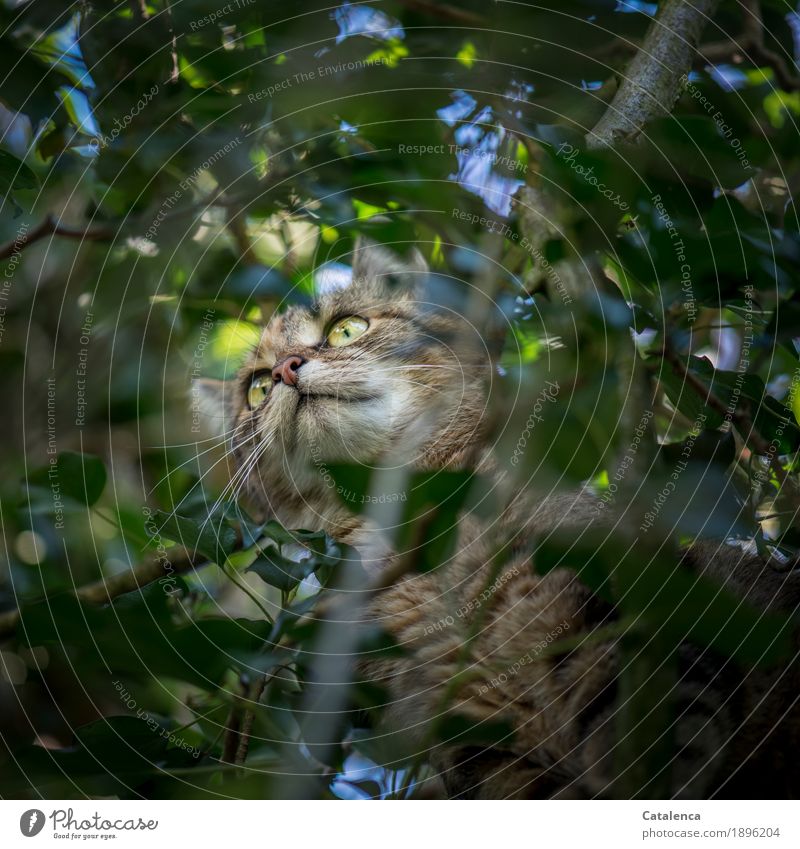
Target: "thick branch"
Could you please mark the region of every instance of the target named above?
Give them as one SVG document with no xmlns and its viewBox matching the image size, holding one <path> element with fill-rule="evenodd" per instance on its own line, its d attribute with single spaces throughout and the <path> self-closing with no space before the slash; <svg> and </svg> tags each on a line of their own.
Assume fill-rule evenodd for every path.
<svg viewBox="0 0 800 849">
<path fill-rule="evenodd" d="M 187 573 L 193 569 L 206 565 L 205 561 L 195 566 L 186 550 L 176 549 L 176 554 L 169 562 L 159 559 L 142 563 L 125 572 L 77 588 L 74 593 L 81 601 L 91 604 L 102 604 L 107 603 L 122 595 L 132 592 L 166 577 Z M 0 614 L 0 638 L 10 637 L 14 632 L 20 619 L 19 610 L 13 610 Z"/>
<path fill-rule="evenodd" d="M 718 0 L 666 0 L 648 31 L 641 48 L 630 63 L 623 81 L 612 102 L 597 124 L 587 137 L 589 147 L 612 146 L 618 143 L 634 141 L 648 122 L 669 114 L 680 95 L 683 87 L 682 77 L 690 71 L 702 31 L 718 4 Z"/>
<path fill-rule="evenodd" d="M 759 0 L 743 0 L 742 7 L 745 17 L 741 33 L 737 37 L 705 43 L 698 47 L 693 66 L 702 68 L 706 65 L 737 64 L 747 61 L 755 65 L 762 65 L 772 69 L 779 87 L 788 91 L 800 90 L 800 76 L 793 73 L 791 60 L 768 48 L 765 43 L 763 20 Z M 640 49 L 641 45 L 621 37 L 595 49 L 592 54 L 593 58 L 605 62 L 620 56 L 634 53 Z"/>
</svg>

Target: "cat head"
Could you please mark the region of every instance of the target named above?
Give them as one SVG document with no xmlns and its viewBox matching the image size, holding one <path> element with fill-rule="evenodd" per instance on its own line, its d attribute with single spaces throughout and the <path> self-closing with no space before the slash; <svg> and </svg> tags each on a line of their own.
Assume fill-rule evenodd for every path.
<svg viewBox="0 0 800 849">
<path fill-rule="evenodd" d="M 435 274 L 433 288 L 425 261 L 416 249 L 404 260 L 382 247 L 360 240 L 354 250 L 352 282 L 346 287 L 323 295 L 309 307 L 293 306 L 271 320 L 234 381 L 200 386 L 210 418 L 224 425 L 238 466 L 248 469 L 243 478 L 257 478 L 266 490 L 286 489 L 288 475 L 300 490 L 319 485 L 319 465 L 331 461 L 425 468 L 458 467 L 475 444 L 485 408 L 485 384 L 490 374 L 489 354 L 480 329 L 452 307 L 443 306 L 441 294 L 444 277 Z"/>
</svg>

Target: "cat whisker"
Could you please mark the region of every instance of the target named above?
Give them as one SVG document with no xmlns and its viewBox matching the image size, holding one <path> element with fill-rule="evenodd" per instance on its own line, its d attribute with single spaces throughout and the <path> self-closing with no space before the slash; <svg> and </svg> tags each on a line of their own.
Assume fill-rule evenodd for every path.
<svg viewBox="0 0 800 849">
<path fill-rule="evenodd" d="M 156 444 L 148 446 L 143 446 L 148 450 L 160 450 L 174 448 L 184 448 L 191 447 L 195 445 L 201 445 L 205 443 L 213 441 L 217 444 L 222 444 L 233 435 L 240 425 L 229 430 L 218 433 L 203 439 L 194 440 L 183 443 L 170 443 Z"/>
<path fill-rule="evenodd" d="M 232 500 L 237 503 L 247 483 L 262 456 L 271 445 L 274 440 L 268 440 L 263 445 L 253 456 L 247 464 L 245 473 L 240 479 L 238 483 L 232 491 Z"/>
<path fill-rule="evenodd" d="M 152 486 L 147 495 L 151 495 L 155 489 L 168 480 L 173 473 L 223 445 L 228 441 L 228 437 L 226 436 L 210 447 L 200 452 L 196 453 L 183 462 L 171 468 L 166 475 Z M 201 480 L 220 463 L 232 454 L 233 447 L 220 458 L 204 473 L 187 493 L 189 495 Z M 244 421 L 228 432 L 233 440 L 237 431 L 248 423 Z"/>
<path fill-rule="evenodd" d="M 241 478 L 232 495 L 232 501 L 237 502 L 252 472 L 261 458 L 267 450 L 273 443 L 275 438 L 274 433 L 261 443 L 245 464 L 246 472 Z"/>
<path fill-rule="evenodd" d="M 205 455 L 225 445 L 227 437 L 219 440 L 209 447 L 201 451 L 197 452 L 182 462 L 172 466 L 168 472 L 161 479 L 155 483 L 148 494 L 151 494 L 153 490 L 165 482 L 173 473 L 198 460 Z M 187 444 L 192 446 L 192 443 Z M 226 452 L 226 455 L 231 452 Z"/>
<path fill-rule="evenodd" d="M 218 465 L 232 457 L 234 453 L 234 447 L 227 451 L 207 469 L 203 472 L 195 483 L 189 488 L 184 496 L 167 518 L 173 517 L 184 501 L 193 493 L 195 488 L 202 485 L 203 481 Z M 172 473 L 182 466 L 178 466 L 168 472 L 161 481 L 154 485 L 148 494 L 152 494 L 156 487 L 167 480 Z M 185 463 L 180 465 L 186 465 Z"/>
<path fill-rule="evenodd" d="M 384 372 L 397 371 L 420 370 L 434 369 L 452 371 L 463 375 L 472 371 L 471 367 L 469 369 L 439 365 L 432 365 L 419 365 L 397 366 L 385 368 L 373 368 L 372 371 Z"/>
<path fill-rule="evenodd" d="M 440 388 L 428 385 L 419 381 L 415 381 L 409 377 L 401 380 L 402 383 L 414 385 L 439 394 L 444 394 L 445 390 Z M 345 403 L 353 399 L 342 393 L 337 393 L 331 396 L 333 400 L 341 401 Z M 310 397 L 314 397 L 312 394 Z"/>
<path fill-rule="evenodd" d="M 274 440 L 274 434 L 259 444 L 232 477 L 219 496 L 209 511 L 208 516 L 201 526 L 200 532 L 202 532 L 216 511 L 227 498 L 229 494 L 233 494 L 233 501 L 237 498 L 240 491 L 258 461 Z M 258 429 L 263 428 L 263 421 Z M 254 436 L 259 435 L 255 432 Z"/>
<path fill-rule="evenodd" d="M 233 435 L 231 442 L 231 448 L 227 451 L 207 469 L 202 473 L 198 479 L 189 489 L 184 496 L 167 517 L 168 519 L 174 517 L 185 499 L 194 492 L 195 488 L 202 485 L 203 481 L 217 466 L 226 461 L 234 455 L 236 447 L 234 440 L 237 433 L 248 425 L 249 421 L 246 420 L 235 427 L 229 432 Z M 169 471 L 166 476 L 153 487 L 148 494 L 152 494 L 156 487 L 168 479 L 172 473 L 187 463 L 184 463 L 179 466 Z M 211 446 L 213 447 L 191 458 L 187 462 L 191 462 L 211 450 L 217 446 Z M 219 505 L 224 497 L 224 489 L 222 494 L 211 511 L 212 514 Z M 228 489 L 230 483 L 224 488 Z"/>
</svg>

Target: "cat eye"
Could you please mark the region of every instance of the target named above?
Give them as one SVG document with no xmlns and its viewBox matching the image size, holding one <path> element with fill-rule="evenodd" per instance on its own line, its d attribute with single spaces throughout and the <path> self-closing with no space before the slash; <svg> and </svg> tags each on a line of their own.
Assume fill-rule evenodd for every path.
<svg viewBox="0 0 800 849">
<path fill-rule="evenodd" d="M 331 327 L 326 338 L 327 343 L 332 347 L 342 347 L 348 345 L 363 334 L 369 326 L 369 322 L 360 316 L 347 316 L 335 322 Z"/>
<path fill-rule="evenodd" d="M 270 372 L 264 372 L 254 376 L 247 390 L 247 403 L 250 409 L 254 410 L 262 404 L 266 398 L 273 381 Z"/>
</svg>

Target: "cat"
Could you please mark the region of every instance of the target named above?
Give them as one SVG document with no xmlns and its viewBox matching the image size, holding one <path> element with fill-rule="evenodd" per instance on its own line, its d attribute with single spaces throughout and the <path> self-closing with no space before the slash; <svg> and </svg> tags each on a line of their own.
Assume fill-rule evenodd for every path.
<svg viewBox="0 0 800 849">
<path fill-rule="evenodd" d="M 544 495 L 510 489 L 488 443 L 492 425 L 488 391 L 499 379 L 485 319 L 493 307 L 476 291 L 468 309 L 454 309 L 418 251 L 403 260 L 384 247 L 360 239 L 355 248 L 352 284 L 324 295 L 311 307 L 293 306 L 272 319 L 234 381 L 203 383 L 204 406 L 226 432 L 236 467 L 231 488 L 255 507 L 261 519 L 274 518 L 287 528 L 322 530 L 359 551 L 368 576 L 379 576 L 402 558 L 413 565 L 414 554 L 393 550 L 392 522 L 397 520 L 405 471 L 479 471 L 503 505 L 493 521 L 470 511 L 460 515 L 455 553 L 440 567 L 424 573 L 406 570 L 369 598 L 365 619 L 381 623 L 403 650 L 402 656 L 361 658 L 358 671 L 390 694 L 380 728 L 402 739 L 411 752 L 423 752 L 452 798 L 575 798 L 620 795 L 615 757 L 621 657 L 619 639 L 608 628 L 618 617 L 612 605 L 589 590 L 569 567 L 537 573 L 529 541 L 561 531 L 577 538 L 590 528 L 610 528 L 611 511 L 599 517 L 589 490 Z M 795 664 L 769 671 L 738 670 L 711 652 L 686 643 L 677 654 L 682 676 L 673 698 L 675 755 L 665 795 L 693 798 L 717 795 L 793 795 L 800 790 L 792 755 L 798 741 L 798 676 Z M 794 610 L 800 599 L 796 573 L 779 574 L 752 551 L 705 541 L 682 553 L 684 566 L 714 577 L 761 610 Z M 338 461 L 371 467 L 387 503 L 382 510 L 354 511 L 336 490 L 328 465 Z M 456 716 L 472 727 L 508 729 L 490 742 L 449 742 L 436 736 L 444 716 Z M 507 554 L 498 567 L 498 550 Z"/>
</svg>

